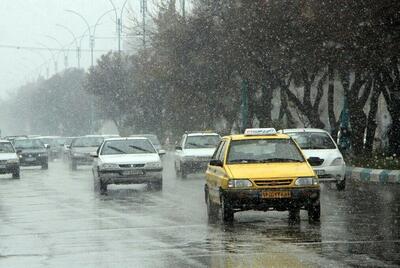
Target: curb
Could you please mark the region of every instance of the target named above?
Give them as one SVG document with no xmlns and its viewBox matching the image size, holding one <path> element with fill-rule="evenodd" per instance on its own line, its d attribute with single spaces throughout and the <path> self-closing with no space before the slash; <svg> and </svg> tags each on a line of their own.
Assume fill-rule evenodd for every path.
<svg viewBox="0 0 400 268">
<path fill-rule="evenodd" d="M 373 169 L 365 168 L 351 167 L 347 167 L 346 172 L 346 178 L 352 181 L 363 182 L 370 182 L 382 184 L 400 184 L 400 170 L 391 170 Z"/>
</svg>

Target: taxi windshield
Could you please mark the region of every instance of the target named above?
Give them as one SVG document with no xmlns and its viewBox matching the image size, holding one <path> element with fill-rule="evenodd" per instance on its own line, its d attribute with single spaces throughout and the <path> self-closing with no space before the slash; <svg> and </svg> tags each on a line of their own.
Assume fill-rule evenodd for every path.
<svg viewBox="0 0 400 268">
<path fill-rule="evenodd" d="M 297 142 L 301 149 L 306 150 L 315 149 L 313 150 L 328 149 L 336 149 L 336 146 L 328 134 L 324 133 L 323 133 L 301 132 L 303 133 L 288 133 L 289 137 L 290 136 Z"/>
<path fill-rule="evenodd" d="M 203 135 L 201 136 L 188 136 L 185 146 L 186 149 L 207 148 L 215 148 L 219 142 L 220 141 L 220 137 L 217 135 Z"/>
<path fill-rule="evenodd" d="M 296 146 L 292 140 L 288 139 L 251 139 L 247 140 L 232 141 L 231 144 L 227 160 L 227 164 L 236 164 L 259 163 L 271 163 L 294 162 L 303 162 L 305 161 L 297 146 Z"/>
</svg>

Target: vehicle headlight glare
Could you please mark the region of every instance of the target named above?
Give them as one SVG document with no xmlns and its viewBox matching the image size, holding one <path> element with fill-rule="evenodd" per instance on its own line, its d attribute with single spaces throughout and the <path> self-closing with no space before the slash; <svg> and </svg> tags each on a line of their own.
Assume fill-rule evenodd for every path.
<svg viewBox="0 0 400 268">
<path fill-rule="evenodd" d="M 331 164 L 331 166 L 339 166 L 343 164 L 344 162 L 343 158 L 341 157 L 337 157 L 339 158 L 334 159 Z"/>
<path fill-rule="evenodd" d="M 301 177 L 303 178 L 298 178 L 295 183 L 296 186 L 303 186 L 318 185 L 318 180 L 314 177 Z"/>
<path fill-rule="evenodd" d="M 228 185 L 229 188 L 241 188 L 252 187 L 253 185 L 251 181 L 247 179 L 232 179 L 234 180 L 229 180 Z"/>
</svg>

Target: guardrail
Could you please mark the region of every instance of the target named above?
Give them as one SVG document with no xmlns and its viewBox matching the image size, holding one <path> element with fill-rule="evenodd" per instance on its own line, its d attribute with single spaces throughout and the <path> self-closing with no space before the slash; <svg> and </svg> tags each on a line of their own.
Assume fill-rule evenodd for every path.
<svg viewBox="0 0 400 268">
<path fill-rule="evenodd" d="M 355 181 L 360 182 L 369 182 L 383 184 L 400 184 L 400 170 L 392 170 L 374 169 L 354 167 L 348 167 L 346 171 L 346 176 L 347 180 Z"/>
</svg>

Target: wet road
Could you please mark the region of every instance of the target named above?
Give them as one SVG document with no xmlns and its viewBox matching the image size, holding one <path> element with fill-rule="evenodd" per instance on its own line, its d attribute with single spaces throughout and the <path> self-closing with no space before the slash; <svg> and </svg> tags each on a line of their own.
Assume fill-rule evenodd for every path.
<svg viewBox="0 0 400 268">
<path fill-rule="evenodd" d="M 73 172 L 69 170 L 67 165 L 61 162 L 51 163 L 48 172 L 37 169 L 23 169 L 21 180 L 13 180 L 6 176 L 0 176 L 0 267 L 345 267 L 349 266 L 380 267 L 400 267 L 400 186 L 348 185 L 346 192 L 338 192 L 333 188 L 325 186 L 322 191 L 322 215 L 320 224 L 308 224 L 306 212 L 301 212 L 302 223 L 294 226 L 288 225 L 287 212 L 247 212 L 235 214 L 235 222 L 231 225 L 208 225 L 203 190 L 204 181 L 201 175 L 182 180 L 176 178 L 170 160 L 165 160 L 164 188 L 162 192 L 148 191 L 145 186 L 123 187 L 110 187 L 107 197 L 94 194 L 90 167 Z"/>
</svg>

